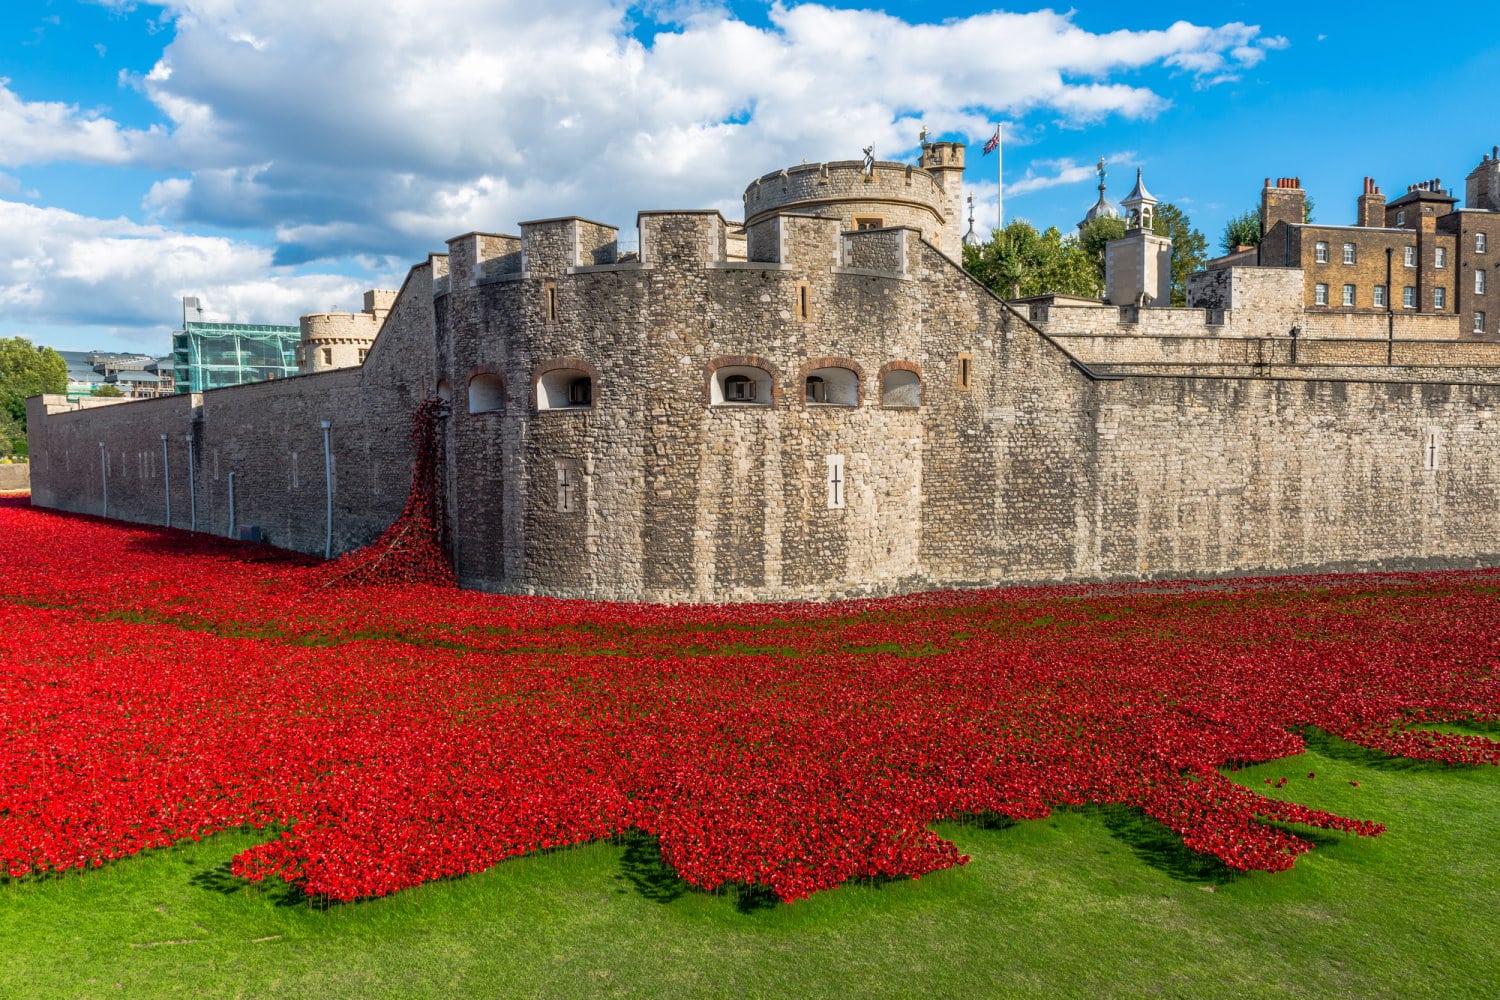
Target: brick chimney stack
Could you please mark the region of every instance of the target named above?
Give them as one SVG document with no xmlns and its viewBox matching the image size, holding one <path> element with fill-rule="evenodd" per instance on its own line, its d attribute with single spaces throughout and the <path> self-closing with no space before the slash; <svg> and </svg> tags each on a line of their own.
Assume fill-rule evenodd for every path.
<svg viewBox="0 0 1500 1000">
<path fill-rule="evenodd" d="M 1273 187 L 1271 179 L 1267 178 L 1262 192 L 1261 205 L 1261 219 L 1262 235 L 1266 234 L 1279 222 L 1285 221 L 1289 224 L 1303 224 L 1305 216 L 1305 193 L 1300 184 L 1300 178 L 1278 178 Z"/>
<path fill-rule="evenodd" d="M 1363 193 L 1357 199 L 1357 218 L 1356 225 L 1360 227 L 1384 227 L 1386 215 L 1385 211 L 1386 198 L 1371 177 L 1365 177 Z"/>
</svg>

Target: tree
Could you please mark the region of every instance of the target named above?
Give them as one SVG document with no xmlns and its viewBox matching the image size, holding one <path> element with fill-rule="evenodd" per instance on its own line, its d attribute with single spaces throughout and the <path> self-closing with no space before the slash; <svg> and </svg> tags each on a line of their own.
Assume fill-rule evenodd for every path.
<svg viewBox="0 0 1500 1000">
<path fill-rule="evenodd" d="M 1055 226 L 1041 232 L 1025 220 L 1014 220 L 1002 230 L 994 231 L 990 241 L 979 246 L 963 246 L 964 265 L 971 275 L 1003 299 L 1051 293 L 1092 297 L 1098 295 L 1101 287 L 1085 253 L 1076 238 L 1063 236 Z"/>
<path fill-rule="evenodd" d="M 1254 247 L 1259 245 L 1262 236 L 1260 212 L 1258 208 L 1254 208 L 1228 220 L 1219 242 L 1220 249 L 1226 254 L 1235 252 L 1239 247 Z"/>
<path fill-rule="evenodd" d="M 91 391 L 91 396 L 98 397 L 123 397 L 124 393 L 115 385 L 105 383 L 97 386 Z"/>
<path fill-rule="evenodd" d="M 1083 226 L 1078 237 L 1079 244 L 1094 273 L 1096 286 L 1101 294 L 1105 288 L 1106 265 L 1104 248 L 1108 242 L 1124 237 L 1126 230 L 1125 220 L 1119 218 L 1099 217 Z"/>
<path fill-rule="evenodd" d="M 1152 229 L 1155 234 L 1172 239 L 1170 300 L 1172 305 L 1186 305 L 1186 279 L 1189 274 L 1201 268 L 1206 258 L 1207 243 L 1203 234 L 1192 227 L 1190 219 L 1186 213 L 1169 201 L 1157 205 L 1154 212 Z"/>
<path fill-rule="evenodd" d="M 1226 224 L 1219 241 L 1219 247 L 1223 253 L 1233 253 L 1239 246 L 1250 247 L 1258 246 L 1262 238 L 1260 209 L 1256 207 L 1230 219 Z M 1311 196 L 1304 196 L 1303 223 L 1313 223 L 1314 200 Z"/>
<path fill-rule="evenodd" d="M 0 419 L 0 435 L 4 440 L 3 448 L 17 455 L 27 455 L 25 399 L 43 393 L 61 393 L 67 390 L 67 364 L 56 351 L 47 347 L 35 348 L 28 339 L 20 337 L 0 338 L 0 412 L 4 412 L 4 419 Z"/>
</svg>

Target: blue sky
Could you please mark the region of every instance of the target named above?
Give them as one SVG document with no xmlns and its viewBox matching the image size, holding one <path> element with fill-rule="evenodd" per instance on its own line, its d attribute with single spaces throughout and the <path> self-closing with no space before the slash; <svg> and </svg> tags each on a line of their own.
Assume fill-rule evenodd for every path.
<svg viewBox="0 0 1500 1000">
<path fill-rule="evenodd" d="M 1363 176 L 1372 175 L 1389 195 L 1436 176 L 1454 189 L 1500 137 L 1495 98 L 1500 61 L 1500 9 L 1490 0 L 1419 11 L 1408 4 L 1083 4 L 1070 10 L 963 3 L 801 4 L 488 0 L 180 0 L 162 5 L 124 0 L 13 0 L 0 7 L 0 336 L 21 335 L 62 348 L 166 350 L 183 294 L 201 295 L 215 318 L 292 323 L 301 312 L 356 308 L 364 287 L 398 287 L 408 266 L 466 230 L 513 232 L 521 220 L 574 213 L 632 228 L 637 209 L 714 207 L 735 219 L 748 180 L 800 160 L 851 159 L 873 141 L 881 158 L 912 159 L 920 127 L 971 143 L 969 181 L 983 228 L 995 219 L 995 161 L 977 150 L 998 120 L 1006 123 L 1006 216 L 1070 229 L 1095 198 L 1092 164 L 1104 155 L 1116 201 L 1141 167 L 1153 193 L 1184 208 L 1213 245 L 1227 218 L 1254 205 L 1265 176 L 1300 175 L 1322 222 L 1350 223 Z"/>
</svg>

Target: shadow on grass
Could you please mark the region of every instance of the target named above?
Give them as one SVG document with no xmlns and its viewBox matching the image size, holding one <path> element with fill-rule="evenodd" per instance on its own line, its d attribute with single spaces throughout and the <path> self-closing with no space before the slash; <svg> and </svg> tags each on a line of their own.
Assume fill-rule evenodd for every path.
<svg viewBox="0 0 1500 1000">
<path fill-rule="evenodd" d="M 1465 765 L 1454 765 L 1436 761 L 1390 755 L 1384 752 L 1353 743 L 1320 729 L 1307 727 L 1297 731 L 1308 749 L 1330 759 L 1388 772 L 1442 773 L 1460 769 L 1467 769 Z"/>
<path fill-rule="evenodd" d="M 326 909 L 332 904 L 326 896 L 308 895 L 300 885 L 274 879 L 258 882 L 238 877 L 232 873 L 229 862 L 224 862 L 191 876 L 188 881 L 196 887 L 224 895 L 253 894 L 263 895 L 278 907 L 308 907 L 314 909 Z"/>
<path fill-rule="evenodd" d="M 1083 813 L 1101 818 L 1112 836 L 1130 848 L 1143 862 L 1176 880 L 1223 885 L 1242 877 L 1241 873 L 1227 866 L 1218 858 L 1196 852 L 1185 846 L 1178 834 L 1135 807 L 1114 804 L 1086 807 Z"/>
<path fill-rule="evenodd" d="M 688 893 L 702 893 L 684 879 L 662 855 L 659 839 L 654 835 L 638 830 L 629 830 L 618 838 L 624 849 L 620 861 L 620 873 L 615 877 L 631 884 L 637 893 L 647 900 L 667 905 Z M 722 893 L 730 896 L 736 909 L 743 914 L 776 907 L 780 901 L 767 886 L 738 884 L 727 885 Z"/>
</svg>

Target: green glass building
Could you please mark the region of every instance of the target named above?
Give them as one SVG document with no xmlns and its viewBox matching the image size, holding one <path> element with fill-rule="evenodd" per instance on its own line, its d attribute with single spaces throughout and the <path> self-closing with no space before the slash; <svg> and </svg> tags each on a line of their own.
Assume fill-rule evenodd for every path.
<svg viewBox="0 0 1500 1000">
<path fill-rule="evenodd" d="M 173 358 L 177 393 L 188 393 L 297 375 L 296 350 L 300 337 L 300 326 L 204 322 L 201 301 L 194 297 L 184 297 L 183 302 L 183 325 L 173 336 Z"/>
</svg>

